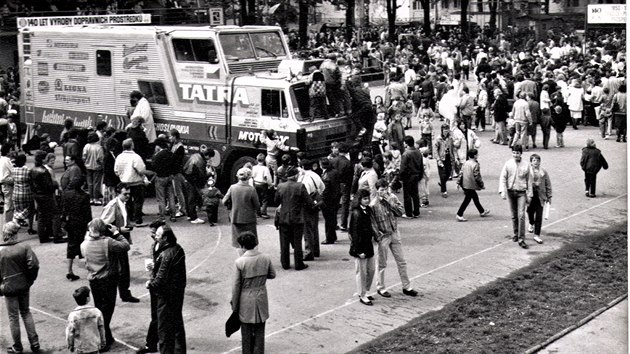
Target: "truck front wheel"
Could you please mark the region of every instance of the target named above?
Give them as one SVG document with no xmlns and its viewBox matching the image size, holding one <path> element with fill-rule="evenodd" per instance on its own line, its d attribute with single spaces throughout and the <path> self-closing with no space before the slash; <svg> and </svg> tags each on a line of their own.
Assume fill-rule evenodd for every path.
<svg viewBox="0 0 630 354">
<path fill-rule="evenodd" d="M 229 178 L 230 184 L 233 184 L 237 182 L 236 174 L 239 169 L 245 166 L 245 164 L 250 163 L 254 165 L 256 161 L 256 159 L 250 156 L 243 156 L 239 158 L 238 158 L 232 166 Z"/>
</svg>

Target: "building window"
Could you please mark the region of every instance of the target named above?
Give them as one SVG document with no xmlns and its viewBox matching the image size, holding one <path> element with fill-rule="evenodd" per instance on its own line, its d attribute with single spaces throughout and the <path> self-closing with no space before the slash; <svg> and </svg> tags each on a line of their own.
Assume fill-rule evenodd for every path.
<svg viewBox="0 0 630 354">
<path fill-rule="evenodd" d="M 161 104 L 168 105 L 168 99 L 167 99 L 164 86 L 162 82 L 154 81 L 138 81 L 139 89 L 147 100 L 151 103 Z"/>
<path fill-rule="evenodd" d="M 96 50 L 96 60 L 97 76 L 112 76 L 111 56 L 111 52 L 107 50 Z"/>
<path fill-rule="evenodd" d="M 420 0 L 414 0 L 412 4 L 412 9 L 415 10 L 421 10 L 422 8 L 422 4 Z"/>
</svg>

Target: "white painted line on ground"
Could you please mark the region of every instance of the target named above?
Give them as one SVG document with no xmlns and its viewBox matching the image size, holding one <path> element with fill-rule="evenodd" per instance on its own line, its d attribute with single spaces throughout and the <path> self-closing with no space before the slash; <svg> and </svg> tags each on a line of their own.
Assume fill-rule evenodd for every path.
<svg viewBox="0 0 630 354">
<path fill-rule="evenodd" d="M 409 280 L 414 280 L 433 273 L 462 261 L 487 252 L 501 246 L 512 243 L 511 239 L 510 241 L 506 241 L 479 251 L 448 263 L 413 277 Z M 286 331 L 338 310 L 358 302 L 358 300 L 354 299 L 334 308 L 308 318 L 304 320 L 266 335 L 265 338 L 267 338 Z M 542 227 L 546 228 L 575 217 L 599 207 L 626 196 L 628 194 L 624 194 L 608 200 L 601 203 L 550 223 Z M 230 353 L 241 349 L 240 346 L 230 350 L 224 353 Z M 400 282 L 386 288 L 389 290 L 402 284 Z"/>
<path fill-rule="evenodd" d="M 47 312 L 33 307 L 30 307 L 31 310 L 42 314 L 51 318 L 56 319 L 65 323 L 67 320 L 50 313 Z M 114 338 L 116 342 L 117 342 L 135 351 L 137 351 L 139 348 L 133 346 L 121 340 Z"/>
</svg>

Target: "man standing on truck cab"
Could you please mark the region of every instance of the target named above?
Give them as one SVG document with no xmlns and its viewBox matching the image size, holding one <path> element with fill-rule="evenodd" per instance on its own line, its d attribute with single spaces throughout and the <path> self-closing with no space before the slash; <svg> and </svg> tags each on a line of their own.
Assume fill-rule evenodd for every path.
<svg viewBox="0 0 630 354">
<path fill-rule="evenodd" d="M 143 95 L 140 91 L 135 90 L 130 93 L 130 99 L 131 105 L 135 107 L 132 114 L 130 118 L 132 120 L 135 118 L 140 117 L 144 119 L 144 127 L 146 135 L 148 139 L 149 143 L 153 143 L 157 137 L 156 130 L 153 118 L 153 114 L 151 108 L 147 99 Z"/>
<path fill-rule="evenodd" d="M 298 150 L 297 148 L 292 148 L 285 145 L 284 144 L 281 139 L 279 139 L 273 129 L 270 129 L 261 131 L 260 140 L 266 147 L 266 151 L 267 153 L 265 161 L 270 170 L 272 171 L 274 183 L 274 187 L 278 185 L 278 180 L 277 176 L 278 172 L 278 158 L 280 157 L 281 151 Z"/>
</svg>

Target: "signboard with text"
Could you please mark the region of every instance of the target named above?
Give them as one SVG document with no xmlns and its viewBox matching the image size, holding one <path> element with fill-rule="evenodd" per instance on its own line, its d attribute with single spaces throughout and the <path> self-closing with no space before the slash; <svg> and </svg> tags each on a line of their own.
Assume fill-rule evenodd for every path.
<svg viewBox="0 0 630 354">
<path fill-rule="evenodd" d="M 626 21 L 626 4 L 594 4 L 587 6 L 587 24 L 621 24 L 625 25 Z"/>
<path fill-rule="evenodd" d="M 99 15 L 77 16 L 65 16 L 43 17 L 21 17 L 17 19 L 17 28 L 42 27 L 76 26 L 91 25 L 120 25 L 143 24 L 151 24 L 151 14 L 129 14 L 125 15 Z"/>
<path fill-rule="evenodd" d="M 223 9 L 221 8 L 209 8 L 210 25 L 213 26 L 217 26 L 226 24 L 224 22 Z"/>
</svg>

